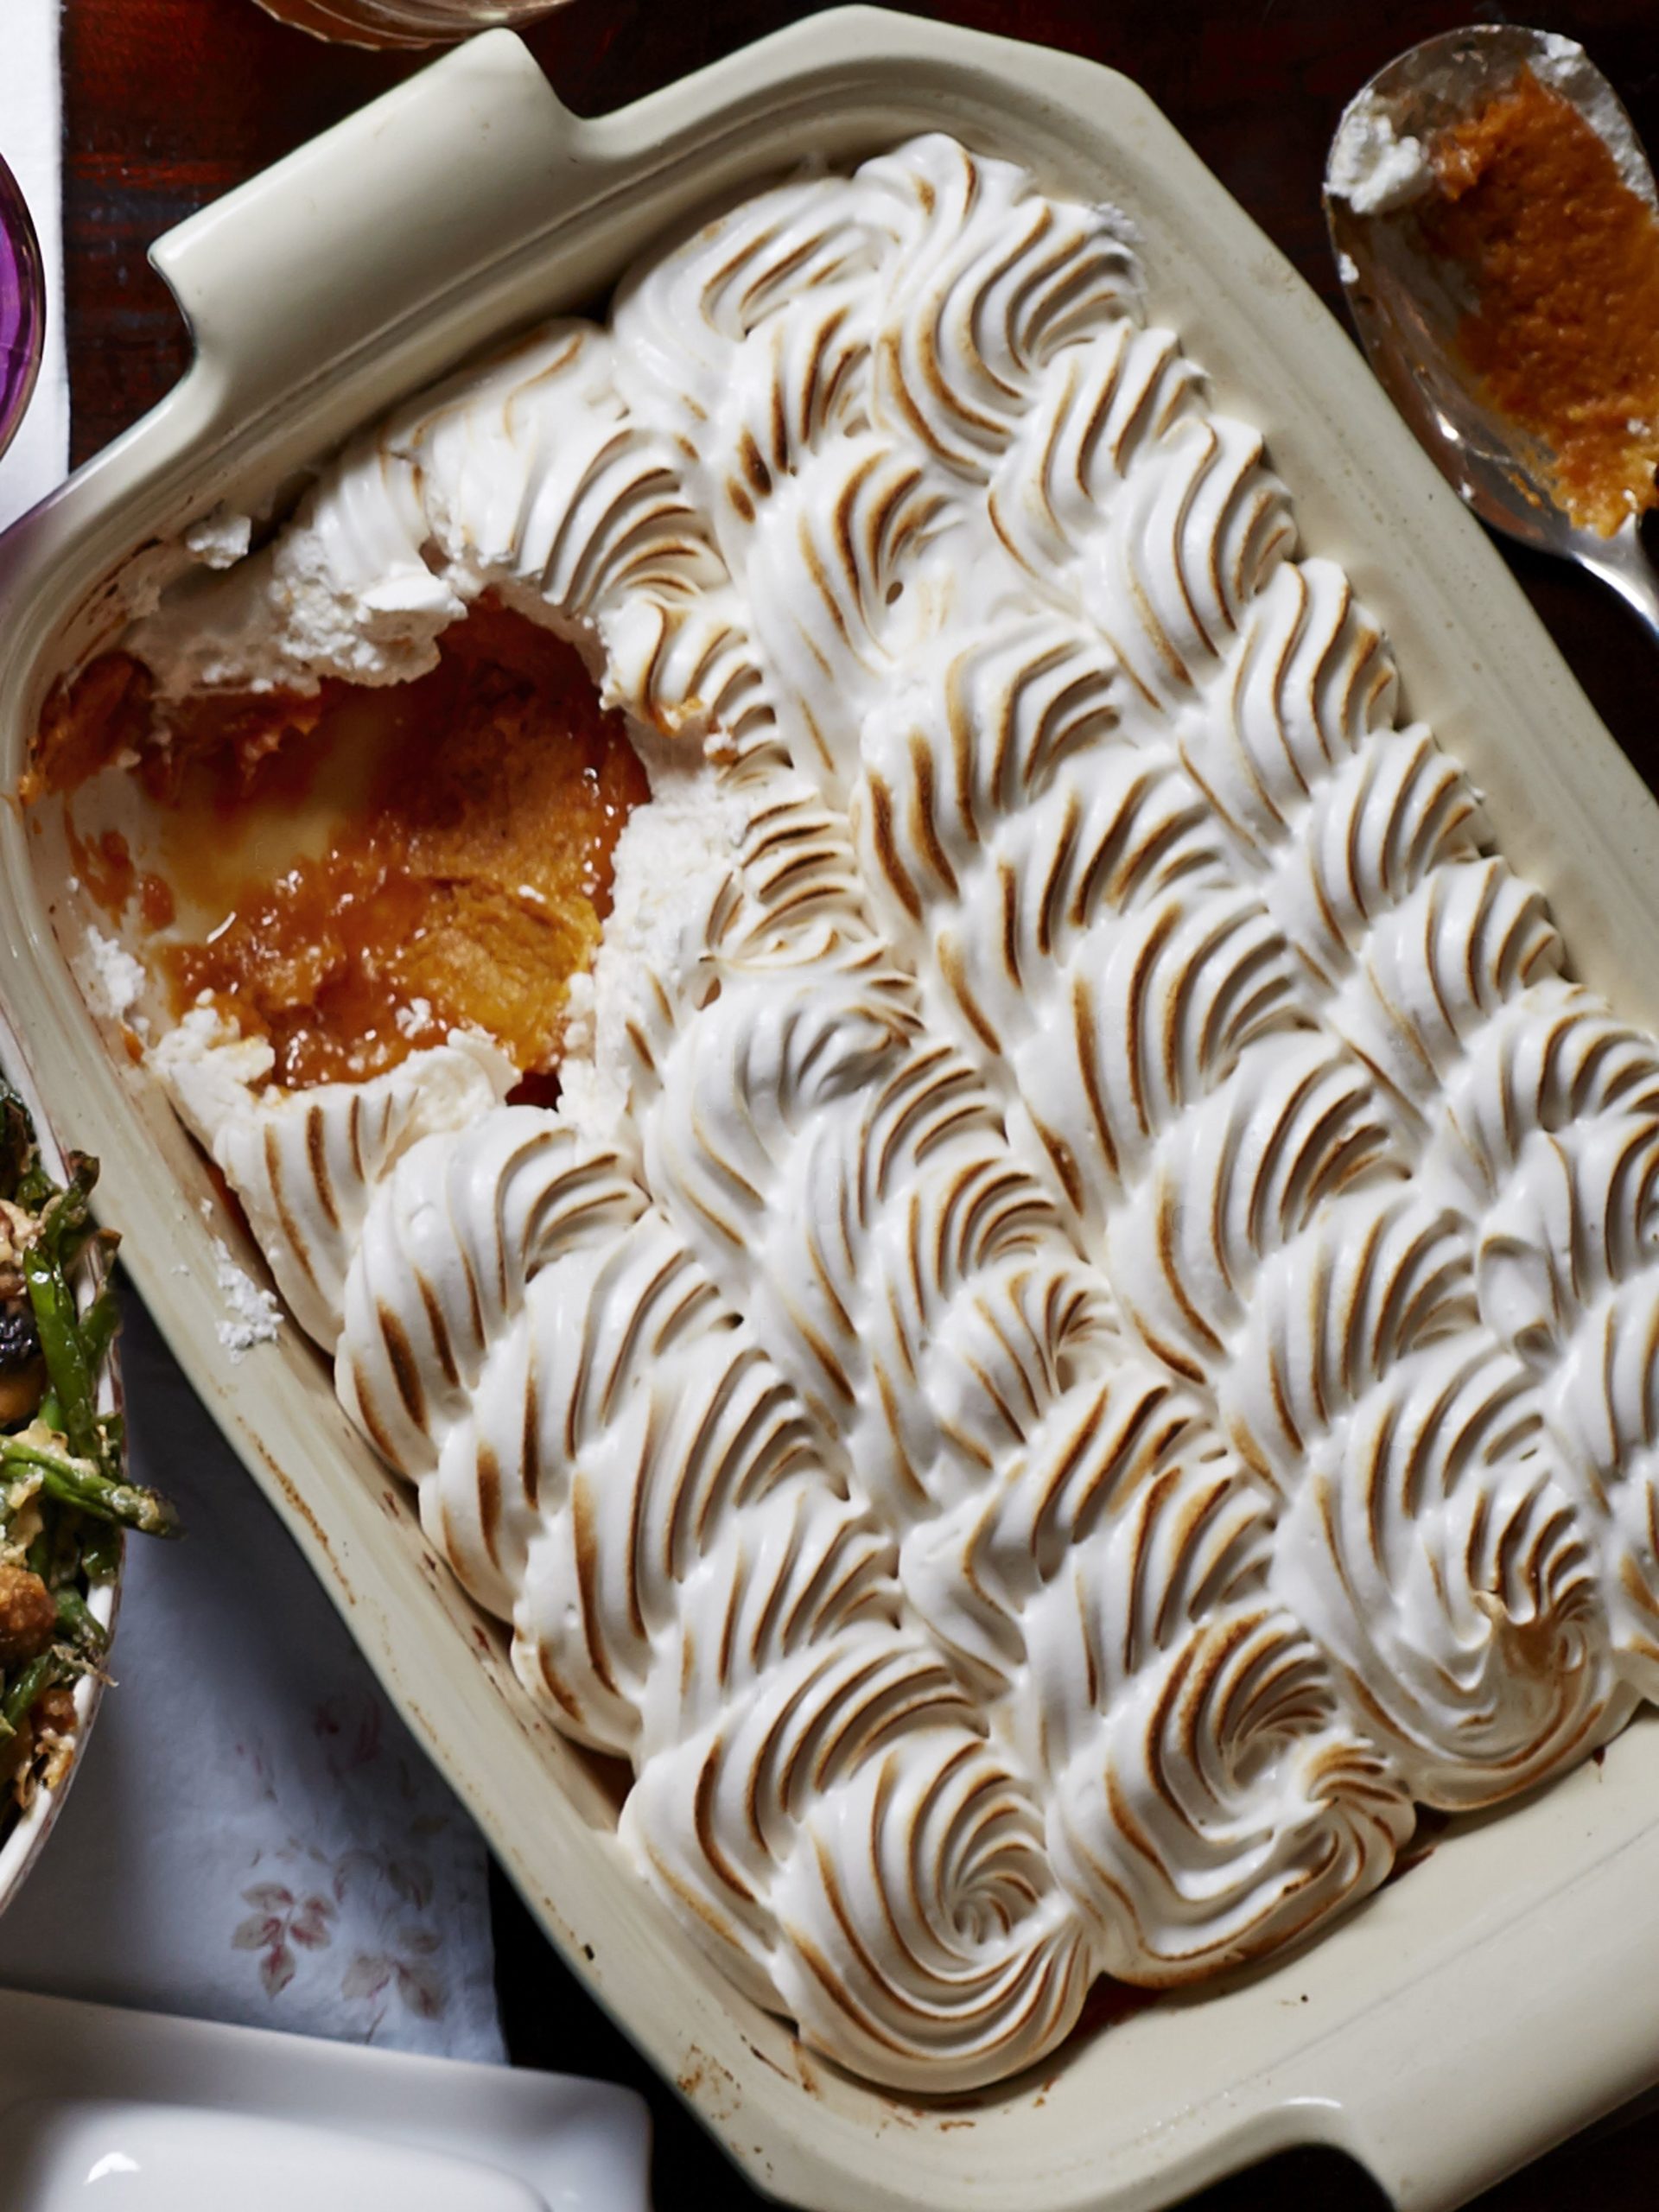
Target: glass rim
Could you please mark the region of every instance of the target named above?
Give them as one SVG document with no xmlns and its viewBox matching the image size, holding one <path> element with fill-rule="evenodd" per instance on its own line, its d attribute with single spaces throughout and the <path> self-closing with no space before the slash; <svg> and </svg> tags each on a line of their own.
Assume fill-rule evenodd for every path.
<svg viewBox="0 0 1659 2212">
<path fill-rule="evenodd" d="M 48 308 L 39 238 L 27 200 L 9 163 L 0 156 L 0 251 L 10 262 L 17 289 L 14 322 L 0 321 L 0 456 L 10 447 L 27 411 L 36 387 L 44 350 Z M 14 384 L 10 374 L 22 363 Z"/>
</svg>

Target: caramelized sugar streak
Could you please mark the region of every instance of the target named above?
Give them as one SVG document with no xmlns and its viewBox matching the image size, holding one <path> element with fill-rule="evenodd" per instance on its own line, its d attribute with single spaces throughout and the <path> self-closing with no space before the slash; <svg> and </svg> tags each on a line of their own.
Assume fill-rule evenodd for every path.
<svg viewBox="0 0 1659 2212">
<path fill-rule="evenodd" d="M 613 851 L 624 821 L 648 789 L 620 716 L 603 711 L 577 652 L 521 617 L 486 601 L 444 636 L 439 668 L 410 684 L 376 689 L 331 683 L 315 700 L 200 701 L 175 720 L 169 744 L 143 746 L 139 770 L 152 795 L 189 823 L 172 870 L 179 895 L 225 918 L 194 942 L 158 940 L 149 948 L 180 1014 L 207 993 L 245 1034 L 268 1037 L 276 1052 L 275 1079 L 293 1088 L 376 1074 L 463 1024 L 487 1031 L 525 1074 L 545 1080 L 556 1061 L 569 977 L 590 965 L 611 896 Z M 326 850 L 226 887 L 223 851 L 251 822 L 299 809 L 323 781 L 338 787 L 346 771 L 353 790 Z M 156 931 L 170 918 L 168 886 L 138 878 L 118 836 L 80 843 L 75 862 L 93 898 L 118 912 L 137 895 L 146 927 Z"/>
<path fill-rule="evenodd" d="M 26 771 L 18 782 L 18 797 L 26 806 L 49 792 L 70 792 L 127 752 L 137 755 L 149 740 L 151 727 L 150 684 L 148 672 L 131 656 L 112 652 L 92 662 L 71 684 L 55 683 L 47 702 Z"/>
<path fill-rule="evenodd" d="M 138 872 L 126 838 L 120 831 L 112 830 L 83 838 L 71 818 L 66 820 L 67 842 L 73 868 L 92 902 L 110 915 L 119 916 L 137 898 L 142 924 L 148 933 L 168 927 L 175 918 L 176 903 L 171 886 L 155 872 Z"/>
<path fill-rule="evenodd" d="M 1442 194 L 1422 211 L 1423 229 L 1433 248 L 1470 270 L 1478 304 L 1459 326 L 1459 346 L 1493 404 L 1552 450 L 1558 494 L 1574 520 L 1607 535 L 1659 499 L 1659 219 L 1624 181 L 1606 143 L 1575 107 L 1528 72 L 1469 118 L 1438 138 L 1432 151 Z"/>
</svg>

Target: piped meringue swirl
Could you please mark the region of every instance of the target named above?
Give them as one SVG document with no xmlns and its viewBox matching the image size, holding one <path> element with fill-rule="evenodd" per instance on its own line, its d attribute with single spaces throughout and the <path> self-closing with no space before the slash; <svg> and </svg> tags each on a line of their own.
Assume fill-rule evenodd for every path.
<svg viewBox="0 0 1659 2212">
<path fill-rule="evenodd" d="M 532 1697 L 578 1739 L 632 1760 L 639 1778 L 623 1811 L 623 1839 L 672 1912 L 763 2003 L 786 2002 L 810 2040 L 871 2074 L 906 2086 L 991 2080 L 1042 2054 L 1071 2023 L 1095 1967 L 1087 1927 L 1048 1868 L 1039 1815 L 939 1656 L 903 1618 L 890 1539 L 824 1475 L 793 1395 L 663 1217 L 608 1156 L 544 1112 L 505 1107 L 460 1134 L 429 1136 L 377 1189 L 347 1281 L 338 1363 L 341 1398 L 390 1463 L 418 1482 L 425 1528 L 481 1605 L 513 1622 L 513 1666 Z"/>
<path fill-rule="evenodd" d="M 428 1534 L 481 1606 L 511 1623 L 520 1680 L 560 1728 L 633 1764 L 621 1839 L 664 1904 L 747 1992 L 851 2068 L 908 2088 L 961 2088 L 1015 2069 L 1064 2036 L 1096 1971 L 1161 1986 L 1274 1950 L 1361 1897 L 1385 1876 L 1421 1803 L 1484 1807 L 1562 1770 L 1659 1690 L 1659 1050 L 1573 982 L 1543 899 L 1496 855 L 1474 791 L 1421 725 L 1402 726 L 1391 651 L 1338 567 L 1299 555 L 1290 502 L 1256 429 L 1217 412 L 1173 333 L 1150 326 L 1121 222 L 938 136 L 747 199 L 632 272 L 606 326 L 558 321 L 410 403 L 331 463 L 272 542 L 223 573 L 189 575 L 128 637 L 166 701 L 198 688 L 399 681 L 430 665 L 441 631 L 486 588 L 578 642 L 639 733 L 654 789 L 617 846 L 614 908 L 576 1014 L 558 1109 L 510 1109 L 486 1044 L 459 1036 L 372 1086 L 289 1096 L 204 1018 L 162 1043 L 156 1065 L 238 1192 L 298 1318 L 336 1357 L 341 1397 L 383 1455 L 417 1484 Z"/>
</svg>

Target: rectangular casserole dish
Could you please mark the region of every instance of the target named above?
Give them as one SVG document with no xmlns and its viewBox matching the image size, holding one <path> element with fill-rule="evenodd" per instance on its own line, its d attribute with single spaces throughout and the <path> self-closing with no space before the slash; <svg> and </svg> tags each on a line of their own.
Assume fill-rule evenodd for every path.
<svg viewBox="0 0 1659 2212">
<path fill-rule="evenodd" d="M 175 534 L 216 504 L 266 504 L 351 429 L 489 340 L 545 314 L 591 302 L 636 251 L 706 201 L 754 185 L 812 153 L 844 160 L 934 126 L 1031 165 L 1046 185 L 1123 208 L 1141 236 L 1154 319 L 1168 320 L 1212 377 L 1218 404 L 1262 426 L 1311 547 L 1343 561 L 1398 647 L 1409 699 L 1482 785 L 1509 857 L 1548 892 L 1583 976 L 1632 1015 L 1659 1026 L 1659 980 L 1643 955 L 1659 918 L 1659 817 L 1482 534 L 1434 474 L 1334 322 L 1156 111 L 1128 80 L 1063 56 L 868 10 L 818 16 L 619 114 L 588 121 L 565 113 L 517 40 L 488 35 L 172 232 L 154 256 L 193 325 L 195 365 L 164 403 L 0 542 L 0 773 L 13 785 L 52 680 L 108 641 L 130 594 L 176 564 Z M 410 1724 L 456 1787 L 574 1968 L 761 2187 L 807 2207 L 1117 2212 L 1157 2206 L 1287 2144 L 1320 2140 L 1357 2156 L 1402 2207 L 1449 2207 L 1659 2075 L 1659 1720 L 1640 1719 L 1605 1755 L 1534 1801 L 1470 1825 L 1304 1954 L 1080 2033 L 1036 2075 L 938 2106 L 907 2102 L 841 2075 L 732 1993 L 659 1912 L 614 1844 L 615 1778 L 540 1721 L 512 1682 L 499 1630 L 470 1608 L 423 1541 L 411 1503 L 346 1421 L 325 1366 L 293 1331 L 232 1366 L 217 1339 L 213 1236 L 235 1243 L 203 1167 L 155 1085 L 86 1011 L 54 931 L 73 906 L 60 836 L 9 808 L 0 817 L 0 985 L 50 1095 L 77 1102 L 68 1136 L 99 1150 L 130 1266 L 193 1381 L 296 1535 Z"/>
</svg>

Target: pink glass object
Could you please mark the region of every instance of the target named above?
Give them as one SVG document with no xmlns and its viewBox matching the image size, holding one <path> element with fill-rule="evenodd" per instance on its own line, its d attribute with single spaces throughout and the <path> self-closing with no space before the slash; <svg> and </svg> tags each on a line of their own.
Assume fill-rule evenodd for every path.
<svg viewBox="0 0 1659 2212">
<path fill-rule="evenodd" d="M 25 203 L 8 166 L 0 159 L 0 454 L 9 446 L 32 396 L 42 353 L 45 313 L 44 289 L 38 243 Z"/>
<path fill-rule="evenodd" d="M 550 12 L 563 0 L 258 0 L 268 13 L 319 38 L 366 47 L 416 47 L 457 41 L 487 27 L 519 25 Z"/>
</svg>

